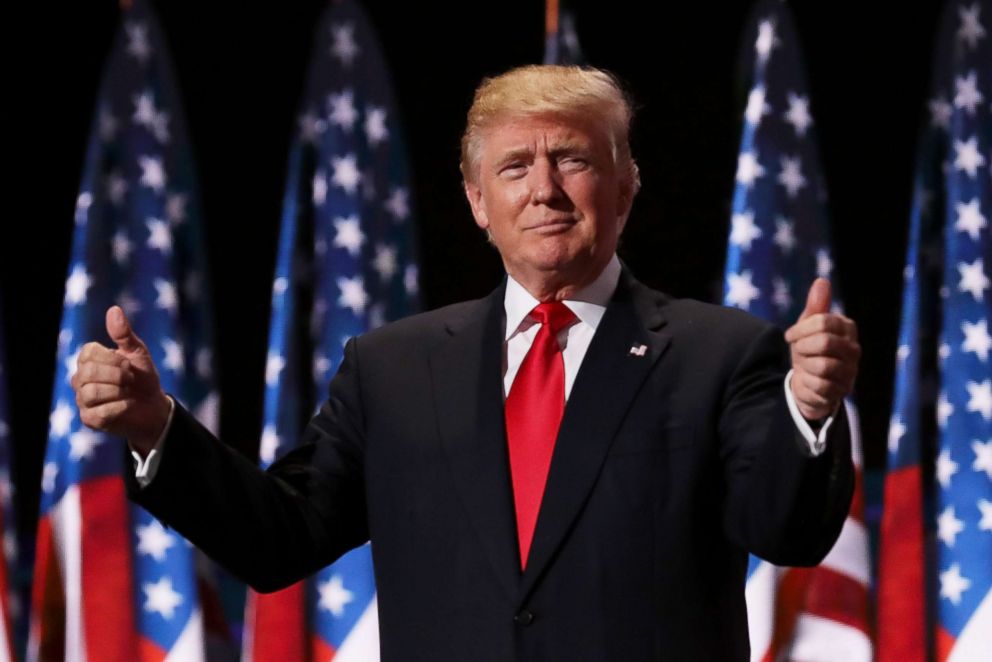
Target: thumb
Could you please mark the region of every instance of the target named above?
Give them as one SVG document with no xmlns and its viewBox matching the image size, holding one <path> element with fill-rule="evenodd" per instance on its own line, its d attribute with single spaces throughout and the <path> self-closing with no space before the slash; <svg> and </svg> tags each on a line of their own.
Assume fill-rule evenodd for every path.
<svg viewBox="0 0 992 662">
<path fill-rule="evenodd" d="M 831 304 L 831 285 L 830 281 L 824 278 L 816 278 L 812 284 L 809 291 L 805 307 L 800 316 L 800 320 L 804 319 L 818 313 L 825 313 L 829 312 Z"/>
<path fill-rule="evenodd" d="M 106 328 L 109 336 L 117 345 L 119 349 L 127 353 L 146 350 L 144 344 L 134 332 L 122 309 L 116 305 L 109 308 L 106 315 Z"/>
</svg>

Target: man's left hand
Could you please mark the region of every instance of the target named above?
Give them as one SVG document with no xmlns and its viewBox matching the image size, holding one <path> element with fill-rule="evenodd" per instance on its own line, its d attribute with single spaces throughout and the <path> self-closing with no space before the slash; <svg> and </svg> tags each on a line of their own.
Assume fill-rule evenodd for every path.
<svg viewBox="0 0 992 662">
<path fill-rule="evenodd" d="M 861 350 L 858 341 L 857 326 L 852 320 L 842 315 L 830 312 L 831 298 L 831 286 L 828 280 L 818 277 L 810 288 L 805 308 L 796 323 L 785 332 L 785 339 L 790 345 L 793 372 L 790 387 L 800 412 L 807 420 L 818 421 L 834 414 L 842 400 L 851 393 L 857 373 Z"/>
</svg>

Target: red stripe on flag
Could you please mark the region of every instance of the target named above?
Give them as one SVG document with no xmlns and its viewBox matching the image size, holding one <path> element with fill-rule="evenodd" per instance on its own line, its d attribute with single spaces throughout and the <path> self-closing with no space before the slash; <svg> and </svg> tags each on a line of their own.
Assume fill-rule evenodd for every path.
<svg viewBox="0 0 992 662">
<path fill-rule="evenodd" d="M 0 609 L 2 609 L 2 626 L 6 634 L 5 639 L 7 643 L 7 647 L 6 655 L 8 660 L 15 660 L 13 645 L 12 629 L 10 619 L 9 589 L 10 585 L 7 570 L 7 564 L 0 556 Z M 3 515 L 3 509 L 0 507 L 0 543 L 3 543 L 3 532 L 5 529 Z M 5 548 L 0 544 L 0 549 Z"/>
<path fill-rule="evenodd" d="M 30 647 L 36 651 L 38 660 L 61 660 L 65 658 L 65 601 L 62 586 L 62 578 L 54 550 L 50 517 L 46 514 L 39 522 L 36 544 L 36 551 L 31 600 L 31 618 Z"/>
<path fill-rule="evenodd" d="M 335 648 L 329 644 L 317 635 L 313 635 L 311 639 L 313 662 L 327 662 L 334 659 L 336 652 Z"/>
<path fill-rule="evenodd" d="M 160 647 L 154 642 L 143 636 L 139 636 L 138 643 L 139 656 L 137 659 L 143 662 L 162 662 L 168 653 Z"/>
<path fill-rule="evenodd" d="M 773 636 L 769 649 L 769 659 L 779 659 L 783 651 L 787 651 L 792 641 L 798 616 L 802 609 L 809 582 L 811 578 L 811 568 L 788 568 L 778 583 L 775 604 L 775 612 Z"/>
<path fill-rule="evenodd" d="M 864 521 L 865 504 L 864 506 L 863 474 L 859 467 L 855 473 L 855 488 L 848 516 L 863 525 Z"/>
<path fill-rule="evenodd" d="M 939 625 L 935 626 L 936 636 L 936 662 L 945 662 L 949 657 L 956 642 L 956 638 Z"/>
<path fill-rule="evenodd" d="M 84 481 L 79 486 L 80 510 L 83 617 L 87 655 L 90 660 L 133 662 L 136 658 L 135 642 L 136 629 L 133 611 L 133 594 L 129 507 L 121 477 L 114 476 Z"/>
<path fill-rule="evenodd" d="M 252 613 L 246 617 L 246 623 L 252 623 L 252 630 L 249 634 L 252 652 L 251 659 L 244 662 L 264 662 L 268 660 L 307 660 L 307 634 L 305 604 L 305 583 L 299 582 L 285 589 L 269 594 L 250 593 L 249 603 Z"/>
<path fill-rule="evenodd" d="M 823 566 L 810 569 L 803 612 L 844 624 L 870 635 L 867 586 L 849 576 Z"/>
<path fill-rule="evenodd" d="M 926 661 L 924 550 L 922 511 L 921 474 L 918 465 L 889 472 L 885 480 L 879 568 L 880 572 L 878 594 L 878 662 L 922 662 Z"/>
</svg>

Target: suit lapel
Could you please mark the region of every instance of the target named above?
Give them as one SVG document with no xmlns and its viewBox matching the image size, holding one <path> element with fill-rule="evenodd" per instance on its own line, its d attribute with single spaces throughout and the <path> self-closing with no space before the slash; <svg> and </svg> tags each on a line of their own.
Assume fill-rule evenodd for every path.
<svg viewBox="0 0 992 662">
<path fill-rule="evenodd" d="M 502 385 L 503 300 L 505 291 L 502 287 L 467 311 L 463 318 L 450 321 L 447 328 L 449 335 L 431 354 L 430 365 L 443 453 L 450 465 L 456 488 L 468 511 L 473 526 L 494 568 L 509 596 L 513 596 L 519 580 L 519 564 L 516 546 L 516 526 L 505 438 Z"/>
<path fill-rule="evenodd" d="M 527 565 L 518 594 L 520 603 L 526 599 L 572 526 L 597 478 L 609 447 L 631 403 L 643 382 L 670 342 L 670 338 L 664 331 L 663 296 L 644 287 L 624 272 L 616 292 L 603 317 L 583 360 L 568 400 L 555 448 Z"/>
</svg>

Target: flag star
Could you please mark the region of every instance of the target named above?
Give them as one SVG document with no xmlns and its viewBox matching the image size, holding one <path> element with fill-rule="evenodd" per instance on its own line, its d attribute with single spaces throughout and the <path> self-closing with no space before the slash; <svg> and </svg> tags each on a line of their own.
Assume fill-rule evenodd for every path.
<svg viewBox="0 0 992 662">
<path fill-rule="evenodd" d="M 332 176 L 333 183 L 343 189 L 350 195 L 355 194 L 362 178 L 361 173 L 357 167 L 356 158 L 354 154 L 350 154 L 344 157 L 332 157 L 331 161 L 334 172 Z"/>
<path fill-rule="evenodd" d="M 788 282 L 784 279 L 776 276 L 773 280 L 773 290 L 772 301 L 780 311 L 784 313 L 788 311 L 792 304 L 792 298 Z"/>
<path fill-rule="evenodd" d="M 942 430 L 946 425 L 947 421 L 954 412 L 955 409 L 953 405 L 947 398 L 946 393 L 941 392 L 937 405 L 937 413 L 938 425 Z"/>
<path fill-rule="evenodd" d="M 326 178 L 326 174 L 321 168 L 315 171 L 312 184 L 312 196 L 314 204 L 318 206 L 325 204 L 328 188 Z"/>
<path fill-rule="evenodd" d="M 77 461 L 85 459 L 91 459 L 97 446 L 104 442 L 104 438 L 99 434 L 87 428 L 82 428 L 69 436 L 70 450 L 69 457 Z"/>
<path fill-rule="evenodd" d="M 946 360 L 950 356 L 951 350 L 949 345 L 943 342 L 938 349 L 938 355 L 941 360 Z"/>
<path fill-rule="evenodd" d="M 953 605 L 959 605 L 961 598 L 961 594 L 971 586 L 971 581 L 961 575 L 960 566 L 958 563 L 953 563 L 949 569 L 940 573 L 940 597 L 949 599 Z"/>
<path fill-rule="evenodd" d="M 385 203 L 385 208 L 393 217 L 397 221 L 402 221 L 407 219 L 410 214 L 407 189 L 400 187 L 392 190 L 389 197 Z"/>
<path fill-rule="evenodd" d="M 161 193 L 165 189 L 166 183 L 166 175 L 160 159 L 144 156 L 138 156 L 138 163 L 142 170 L 140 182 L 153 190 L 157 193 Z"/>
<path fill-rule="evenodd" d="M 274 280 L 273 285 L 273 294 L 276 296 L 281 296 L 285 293 L 288 288 L 289 282 L 288 278 L 284 277 L 279 277 Z"/>
<path fill-rule="evenodd" d="M 58 337 L 58 343 L 60 350 L 67 347 L 72 342 L 73 334 L 71 329 L 65 328 L 61 328 Z"/>
<path fill-rule="evenodd" d="M 389 133 L 386 122 L 387 114 L 386 109 L 381 107 L 369 106 L 366 110 L 366 118 L 364 127 L 367 138 L 370 145 L 375 146 L 388 139 Z"/>
<path fill-rule="evenodd" d="M 976 302 L 983 300 L 983 291 L 989 288 L 990 284 L 989 278 L 984 274 L 984 266 L 982 258 L 978 258 L 972 263 L 959 262 L 957 266 L 960 277 L 960 281 L 958 287 L 958 291 L 971 293 Z"/>
<path fill-rule="evenodd" d="M 361 276 L 357 276 L 350 278 L 337 278 L 337 285 L 341 292 L 340 296 L 338 300 L 338 305 L 344 308 L 350 308 L 356 316 L 363 313 L 368 302 L 368 296 L 365 289 L 363 280 Z"/>
<path fill-rule="evenodd" d="M 782 251 L 786 255 L 790 254 L 796 244 L 796 240 L 794 232 L 794 223 L 784 218 L 779 218 L 775 220 L 776 226 L 776 230 L 773 241 Z"/>
<path fill-rule="evenodd" d="M 822 248 L 817 250 L 816 261 L 817 259 L 817 275 L 820 277 L 829 279 L 833 269 L 833 263 L 827 250 Z"/>
<path fill-rule="evenodd" d="M 750 270 L 745 270 L 739 274 L 728 274 L 727 278 L 728 290 L 725 296 L 725 302 L 729 305 L 735 306 L 745 310 L 749 309 L 750 303 L 760 296 L 760 290 L 752 284 L 752 274 Z"/>
<path fill-rule="evenodd" d="M 188 195 L 180 193 L 174 193 L 167 196 L 166 203 L 166 217 L 173 226 L 179 225 L 187 219 L 187 213 Z"/>
<path fill-rule="evenodd" d="M 794 198 L 805 185 L 806 187 L 807 182 L 801 171 L 801 158 L 797 156 L 792 158 L 784 156 L 781 159 L 781 171 L 777 179 L 778 183 L 784 186 L 790 198 Z"/>
<path fill-rule="evenodd" d="M 760 165 L 756 153 L 752 151 L 741 153 L 738 160 L 738 166 L 736 176 L 736 181 L 748 188 L 752 187 L 757 179 L 761 177 L 765 174 L 765 169 Z"/>
<path fill-rule="evenodd" d="M 124 311 L 129 317 L 136 313 L 142 309 L 140 302 L 128 292 L 124 291 L 117 299 L 118 303 Z"/>
<path fill-rule="evenodd" d="M 326 128 L 326 123 L 313 112 L 309 111 L 299 118 L 299 122 L 300 137 L 302 141 L 312 144 L 316 143 Z"/>
<path fill-rule="evenodd" d="M 975 71 L 971 71 L 966 78 L 958 77 L 955 78 L 955 96 L 953 102 L 955 107 L 965 109 L 969 115 L 974 115 L 977 107 L 984 99 L 984 97 L 978 88 L 977 77 Z"/>
<path fill-rule="evenodd" d="M 893 416 L 890 422 L 888 434 L 888 449 L 890 453 L 894 453 L 898 451 L 899 444 L 901 439 L 905 434 L 907 429 L 898 416 Z"/>
<path fill-rule="evenodd" d="M 58 464 L 51 462 L 45 463 L 43 468 L 41 485 L 43 491 L 50 493 L 55 490 L 55 482 L 59 472 Z"/>
<path fill-rule="evenodd" d="M 961 344 L 962 351 L 967 352 L 974 352 L 979 359 L 984 362 L 987 361 L 989 352 L 992 347 L 992 339 L 989 335 L 987 327 L 987 320 L 982 319 L 977 322 L 973 323 L 966 321 L 963 322 L 961 327 L 966 339 Z"/>
<path fill-rule="evenodd" d="M 319 381 L 323 381 L 324 377 L 331 367 L 331 361 L 325 356 L 321 354 L 317 354 L 314 359 L 312 368 L 314 379 Z"/>
<path fill-rule="evenodd" d="M 415 296 L 419 291 L 419 275 L 417 266 L 413 264 L 408 264 L 404 271 L 404 287 L 408 296 Z"/>
<path fill-rule="evenodd" d="M 730 237 L 730 242 L 734 245 L 742 247 L 745 251 L 749 251 L 754 240 L 762 236 L 762 230 L 754 224 L 754 212 L 750 210 L 732 215 L 732 227 Z"/>
<path fill-rule="evenodd" d="M 277 385 L 281 371 L 285 368 L 286 363 L 284 357 L 280 354 L 276 352 L 270 352 L 267 357 L 265 377 L 266 384 L 271 387 Z"/>
<path fill-rule="evenodd" d="M 897 348 L 896 358 L 899 363 L 903 363 L 909 356 L 911 352 L 910 346 L 903 344 Z"/>
<path fill-rule="evenodd" d="M 773 48 L 778 45 L 778 40 L 775 33 L 775 26 L 773 21 L 769 19 L 765 19 L 758 25 L 758 36 L 756 40 L 755 47 L 756 52 L 762 61 L 766 61 L 770 55 Z"/>
<path fill-rule="evenodd" d="M 951 120 L 953 113 L 953 107 L 944 98 L 937 98 L 929 101 L 929 107 L 931 118 L 931 126 L 938 128 L 949 129 Z"/>
<path fill-rule="evenodd" d="M 333 575 L 330 579 L 318 585 L 319 599 L 318 604 L 319 608 L 330 612 L 336 617 L 340 618 L 344 613 L 346 605 L 354 600 L 354 594 L 345 588 L 341 576 L 337 575 Z"/>
<path fill-rule="evenodd" d="M 356 257 L 360 254 L 361 248 L 365 241 L 365 236 L 360 227 L 360 221 L 357 215 L 352 215 L 345 218 L 338 218 L 334 219 L 333 223 L 336 233 L 332 244 L 337 247 L 344 248 L 351 256 Z"/>
<path fill-rule="evenodd" d="M 198 350 L 195 361 L 197 374 L 202 378 L 208 380 L 212 377 L 213 371 L 213 355 L 212 350 L 208 347 L 202 347 Z"/>
<path fill-rule="evenodd" d="M 344 67 L 349 67 L 360 52 L 360 49 L 354 38 L 354 26 L 350 24 L 336 24 L 331 27 L 332 33 L 332 39 L 331 54 L 339 60 Z"/>
<path fill-rule="evenodd" d="M 122 265 L 129 260 L 132 249 L 132 245 L 123 229 L 118 229 L 112 239 L 112 252 L 117 263 Z"/>
<path fill-rule="evenodd" d="M 94 282 L 82 264 L 76 264 L 66 282 L 66 286 L 64 302 L 67 306 L 83 304 L 87 299 L 87 292 Z"/>
<path fill-rule="evenodd" d="M 338 94 L 329 94 L 327 103 L 329 119 L 331 123 L 337 125 L 347 132 L 350 132 L 358 118 L 358 112 L 354 105 L 352 90 L 347 89 Z"/>
<path fill-rule="evenodd" d="M 138 553 L 150 556 L 158 562 L 166 561 L 167 550 L 176 544 L 176 538 L 171 534 L 156 520 L 152 520 L 148 525 L 137 525 L 136 532 L 138 539 L 137 549 Z"/>
<path fill-rule="evenodd" d="M 155 279 L 154 286 L 157 292 L 156 307 L 175 313 L 178 307 L 178 301 L 176 289 L 171 282 L 161 279 Z"/>
<path fill-rule="evenodd" d="M 281 441 L 273 425 L 267 425 L 263 430 L 260 441 L 259 452 L 259 457 L 265 465 L 271 465 L 275 460 L 277 451 L 280 445 Z"/>
<path fill-rule="evenodd" d="M 98 121 L 99 127 L 98 131 L 103 142 L 108 142 L 112 141 L 116 133 L 118 126 L 118 122 L 110 110 L 104 107 L 100 111 Z"/>
<path fill-rule="evenodd" d="M 936 471 L 937 479 L 941 486 L 945 489 L 949 488 L 952 477 L 957 473 L 959 466 L 950 456 L 950 450 L 945 448 L 939 455 L 936 461 Z"/>
<path fill-rule="evenodd" d="M 89 209 L 93 201 L 93 195 L 88 191 L 84 191 L 79 194 L 77 198 L 75 214 L 75 219 L 77 223 L 84 223 L 86 222 Z"/>
<path fill-rule="evenodd" d="M 770 105 L 766 102 L 766 94 L 763 85 L 757 85 L 750 91 L 744 115 L 746 120 L 751 126 L 756 127 L 760 124 L 762 117 L 770 113 L 771 109 Z"/>
<path fill-rule="evenodd" d="M 128 42 L 126 49 L 127 53 L 135 58 L 139 63 L 143 64 L 147 61 L 151 54 L 151 47 L 148 40 L 147 29 L 144 25 L 138 23 L 130 22 L 125 25 Z"/>
<path fill-rule="evenodd" d="M 804 137 L 807 130 L 813 124 L 813 120 L 809 110 L 809 102 L 807 97 L 798 95 L 792 92 L 788 92 L 788 98 L 789 108 L 785 115 L 786 121 L 793 126 L 796 133 L 799 137 Z"/>
<path fill-rule="evenodd" d="M 967 411 L 974 412 L 979 412 L 986 421 L 992 419 L 992 381 L 988 380 L 984 380 L 981 384 L 970 381 L 966 382 L 966 387 L 969 393 L 969 401 L 967 405 Z"/>
<path fill-rule="evenodd" d="M 972 466 L 972 470 L 980 472 L 984 471 L 992 481 L 992 440 L 985 442 L 975 440 L 970 444 L 975 456 Z"/>
<path fill-rule="evenodd" d="M 157 113 L 151 91 L 145 91 L 140 94 L 132 98 L 135 108 L 132 118 L 134 123 L 149 129 L 153 127 Z"/>
<path fill-rule="evenodd" d="M 957 535 L 964 530 L 965 526 L 963 521 L 956 518 L 953 505 L 948 505 L 938 518 L 938 537 L 943 543 L 949 547 L 953 547 L 955 543 Z"/>
<path fill-rule="evenodd" d="M 977 505 L 981 513 L 981 519 L 978 525 L 979 530 L 992 531 L 992 502 L 985 499 L 979 499 Z"/>
<path fill-rule="evenodd" d="M 117 171 L 111 171 L 105 181 L 105 186 L 107 195 L 111 202 L 115 206 L 121 206 L 128 189 L 128 184 L 125 178 Z"/>
<path fill-rule="evenodd" d="M 970 48 L 974 49 L 981 38 L 985 36 L 986 32 L 979 20 L 979 14 L 981 9 L 980 4 L 976 3 L 969 7 L 959 7 L 958 12 L 960 23 L 957 33 L 958 39 L 967 43 Z"/>
<path fill-rule="evenodd" d="M 184 601 L 182 595 L 173 589 L 171 578 L 164 576 L 154 583 L 145 582 L 142 587 L 146 598 L 144 605 L 145 611 L 159 613 L 164 619 L 169 620 L 174 616 L 175 609 Z"/>
<path fill-rule="evenodd" d="M 981 229 L 985 228 L 987 224 L 986 219 L 981 212 L 980 205 L 980 199 L 977 196 L 967 203 L 956 203 L 956 211 L 958 216 L 954 226 L 955 230 L 966 232 L 974 240 L 978 240 Z"/>
<path fill-rule="evenodd" d="M 167 112 L 162 111 L 162 112 L 157 113 L 153 119 L 150 129 L 155 137 L 160 143 L 165 144 L 169 142 L 170 138 L 170 134 L 168 126 L 169 117 Z"/>
<path fill-rule="evenodd" d="M 185 364 L 182 344 L 170 338 L 164 338 L 161 342 L 164 352 L 164 358 L 162 362 L 163 367 L 177 373 L 182 373 Z"/>
<path fill-rule="evenodd" d="M 381 244 L 376 246 L 376 253 L 373 262 L 374 269 L 378 272 L 380 279 L 384 282 L 388 281 L 395 275 L 398 270 L 396 249 L 390 246 Z"/>
<path fill-rule="evenodd" d="M 149 231 L 149 237 L 147 241 L 147 246 L 152 249 L 156 249 L 165 254 L 171 253 L 172 247 L 172 238 L 169 224 L 159 219 L 154 218 L 150 218 L 146 221 L 146 225 Z"/>
<path fill-rule="evenodd" d="M 954 147 L 956 154 L 954 164 L 955 170 L 963 170 L 972 178 L 976 177 L 978 169 L 986 163 L 985 157 L 979 153 L 977 139 L 974 135 L 965 142 L 954 140 Z"/>
</svg>

